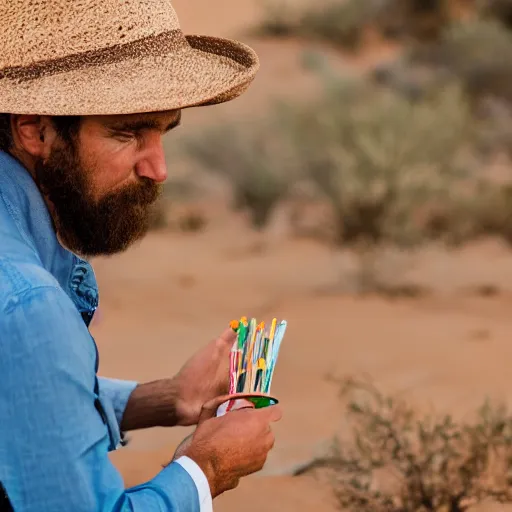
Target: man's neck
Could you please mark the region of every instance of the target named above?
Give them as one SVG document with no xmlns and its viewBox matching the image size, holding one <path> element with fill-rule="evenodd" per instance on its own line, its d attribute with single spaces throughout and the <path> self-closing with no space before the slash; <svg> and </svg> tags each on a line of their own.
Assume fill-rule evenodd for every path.
<svg viewBox="0 0 512 512">
<path fill-rule="evenodd" d="M 15 147 L 6 152 L 22 164 L 31 176 L 35 179 L 35 173 L 36 161 L 34 157 L 27 153 L 18 149 Z"/>
</svg>

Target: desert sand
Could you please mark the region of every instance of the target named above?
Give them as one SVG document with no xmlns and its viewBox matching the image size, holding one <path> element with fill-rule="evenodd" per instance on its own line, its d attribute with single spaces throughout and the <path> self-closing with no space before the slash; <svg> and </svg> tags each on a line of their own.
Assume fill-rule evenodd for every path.
<svg viewBox="0 0 512 512">
<path fill-rule="evenodd" d="M 200 205 L 209 222 L 201 233 L 182 233 L 169 229 L 153 233 L 123 255 L 93 261 L 101 292 L 101 317 L 93 328 L 101 353 L 101 375 L 145 381 L 173 375 L 193 352 L 221 332 L 231 319 L 244 315 L 265 319 L 275 316 L 289 320 L 289 331 L 284 342 L 272 390 L 281 401 L 285 417 L 275 428 L 277 443 L 263 471 L 245 480 L 238 489 L 216 499 L 215 510 L 219 512 L 336 511 L 328 487 L 309 476 L 296 478 L 288 476 L 295 466 L 324 451 L 343 422 L 343 410 L 337 398 L 337 389 L 326 376 L 370 375 L 383 391 L 401 394 L 422 410 L 443 412 L 450 410 L 457 417 L 467 416 L 487 397 L 510 403 L 510 374 L 512 322 L 512 253 L 492 239 L 450 254 L 434 247 L 416 256 L 406 276 L 432 290 L 430 295 L 414 299 L 358 298 L 335 291 L 342 274 L 338 255 L 320 242 L 278 236 L 265 250 L 257 250 L 258 236 L 249 229 L 243 215 L 231 213 L 219 200 L 211 199 Z M 186 32 L 239 37 L 252 44 L 260 54 L 263 70 L 248 94 L 231 104 L 185 112 L 184 130 L 191 130 L 227 115 L 249 116 L 277 94 L 308 94 L 316 84 L 298 65 L 302 44 L 297 42 L 261 42 L 244 35 L 244 29 L 258 19 L 257 1 L 246 0 L 174 0 Z M 156 429 L 132 434 L 129 446 L 111 456 L 130 486 L 150 479 L 172 456 L 173 450 L 189 429 Z M 499 292 L 486 297 L 477 292 L 484 287 Z M 333 54 L 339 65 L 350 67 L 353 63 Z M 168 162 L 171 174 L 176 162 Z"/>
</svg>

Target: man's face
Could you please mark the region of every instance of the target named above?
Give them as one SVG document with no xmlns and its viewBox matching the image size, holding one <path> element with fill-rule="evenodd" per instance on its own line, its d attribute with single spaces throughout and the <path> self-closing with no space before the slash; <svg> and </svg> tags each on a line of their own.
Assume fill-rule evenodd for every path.
<svg viewBox="0 0 512 512">
<path fill-rule="evenodd" d="M 35 170 L 35 179 L 48 200 L 58 234 L 65 245 L 71 250 L 84 256 L 110 255 L 124 250 L 147 232 L 152 208 L 159 195 L 167 173 L 162 141 L 162 135 L 179 124 L 180 111 L 171 112 L 116 116 L 84 117 L 77 136 L 70 142 L 57 138 L 48 159 L 38 161 Z"/>
</svg>

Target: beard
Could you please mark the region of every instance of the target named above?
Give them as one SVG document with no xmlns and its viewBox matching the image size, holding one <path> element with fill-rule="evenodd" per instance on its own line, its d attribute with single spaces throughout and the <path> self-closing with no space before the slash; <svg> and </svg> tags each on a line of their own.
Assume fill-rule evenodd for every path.
<svg viewBox="0 0 512 512">
<path fill-rule="evenodd" d="M 163 187 L 150 179 L 144 177 L 120 190 L 109 193 L 98 199 L 93 199 L 92 186 L 88 178 L 94 170 L 85 168 L 80 159 L 75 143 L 71 141 L 60 147 L 55 147 L 47 161 L 40 160 L 35 165 L 35 179 L 41 191 L 50 202 L 52 207 L 52 215 L 56 231 L 64 245 L 71 251 L 85 257 L 116 254 L 123 251 L 147 233 L 153 212 L 153 207 Z"/>
</svg>

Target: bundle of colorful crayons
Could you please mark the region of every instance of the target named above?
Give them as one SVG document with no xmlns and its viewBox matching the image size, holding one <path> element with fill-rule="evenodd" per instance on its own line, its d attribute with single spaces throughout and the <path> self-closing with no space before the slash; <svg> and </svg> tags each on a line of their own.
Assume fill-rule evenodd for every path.
<svg viewBox="0 0 512 512">
<path fill-rule="evenodd" d="M 264 322 L 259 323 L 253 318 L 249 320 L 244 316 L 239 320 L 235 320 L 230 323 L 231 328 L 238 334 L 237 339 L 232 348 L 230 356 L 230 394 L 241 393 L 254 393 L 269 394 L 273 375 L 280 348 L 288 324 L 284 320 L 279 322 L 274 318 L 269 328 L 266 328 Z"/>
</svg>

